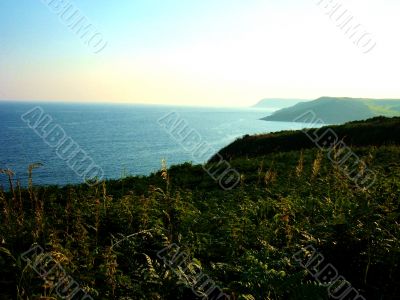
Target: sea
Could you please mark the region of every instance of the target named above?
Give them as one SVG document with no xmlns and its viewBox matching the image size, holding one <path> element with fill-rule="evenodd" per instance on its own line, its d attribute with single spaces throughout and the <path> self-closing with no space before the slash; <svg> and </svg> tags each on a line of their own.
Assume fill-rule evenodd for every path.
<svg viewBox="0 0 400 300">
<path fill-rule="evenodd" d="M 192 151 L 182 145 L 181 141 L 170 135 L 170 131 L 158 121 L 173 116 L 185 125 L 187 130 L 193 130 L 202 141 L 217 151 L 240 137 L 249 134 L 258 134 L 286 130 L 296 130 L 304 127 L 302 123 L 264 121 L 260 119 L 271 114 L 276 108 L 232 108 L 196 107 L 118 104 L 90 104 L 14 102 L 0 101 L 0 169 L 13 171 L 13 180 L 19 180 L 24 187 L 28 183 L 28 165 L 40 162 L 40 167 L 34 169 L 32 176 L 34 185 L 60 185 L 82 183 L 85 179 L 64 157 L 60 156 L 56 145 L 45 137 L 46 130 L 34 128 L 34 118 L 39 118 L 39 111 L 44 124 L 48 121 L 73 142 L 90 158 L 93 163 L 100 168 L 105 179 L 118 179 L 133 175 L 148 175 L 161 169 L 163 159 L 169 166 L 186 162 L 203 163 L 194 159 Z M 0 185 L 7 189 L 8 180 L 5 174 L 0 174 Z"/>
</svg>

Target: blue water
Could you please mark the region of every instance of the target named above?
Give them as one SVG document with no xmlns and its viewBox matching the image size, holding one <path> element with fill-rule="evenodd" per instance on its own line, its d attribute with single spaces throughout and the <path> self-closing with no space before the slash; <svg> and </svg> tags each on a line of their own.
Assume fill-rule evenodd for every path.
<svg viewBox="0 0 400 300">
<path fill-rule="evenodd" d="M 16 179 L 20 179 L 24 186 L 27 182 L 27 168 L 29 164 L 39 162 L 44 166 L 34 170 L 34 184 L 39 185 L 79 183 L 84 181 L 65 162 L 56 155 L 56 150 L 45 143 L 21 118 L 24 113 L 38 105 L 53 118 L 53 123 L 61 126 L 64 130 L 103 170 L 106 178 L 112 178 L 116 179 L 129 175 L 146 175 L 160 169 L 162 159 L 166 160 L 168 165 L 177 164 L 193 160 L 191 153 L 187 152 L 158 124 L 157 120 L 169 112 L 176 111 L 187 122 L 189 127 L 198 131 L 202 139 L 217 150 L 229 144 L 237 138 L 247 134 L 263 133 L 288 129 L 302 129 L 302 124 L 279 122 L 266 122 L 258 119 L 271 114 L 271 110 L 252 108 L 205 108 L 133 105 L 88 104 L 13 103 L 9 102 L 0 102 L 0 169 L 10 169 L 14 171 Z M 0 184 L 6 186 L 6 177 L 0 173 Z"/>
</svg>

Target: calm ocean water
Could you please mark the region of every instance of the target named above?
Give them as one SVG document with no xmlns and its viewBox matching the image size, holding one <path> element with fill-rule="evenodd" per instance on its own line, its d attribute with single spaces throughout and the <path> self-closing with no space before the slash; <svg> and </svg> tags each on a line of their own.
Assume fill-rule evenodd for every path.
<svg viewBox="0 0 400 300">
<path fill-rule="evenodd" d="M 39 185 L 78 183 L 83 182 L 81 178 L 61 159 L 56 154 L 56 150 L 47 145 L 21 118 L 23 114 L 38 105 L 54 119 L 54 123 L 59 124 L 71 138 L 81 146 L 104 171 L 105 177 L 117 179 L 127 175 L 146 175 L 160 169 L 162 159 L 166 159 L 168 165 L 177 164 L 193 160 L 191 153 L 186 152 L 164 129 L 159 126 L 157 120 L 166 114 L 173 111 L 178 112 L 182 118 L 186 120 L 189 126 L 197 130 L 201 134 L 202 139 L 217 150 L 225 146 L 237 138 L 247 134 L 263 133 L 289 129 L 300 129 L 302 124 L 279 122 L 266 122 L 258 119 L 268 115 L 273 111 L 267 109 L 251 108 L 204 108 L 161 106 L 94 104 L 65 104 L 0 102 L 0 169 L 12 169 L 25 186 L 27 182 L 27 168 L 29 164 L 39 162 L 44 165 L 40 168 L 34 170 L 34 184 Z M 0 184 L 6 186 L 6 177 L 0 173 Z"/>
</svg>

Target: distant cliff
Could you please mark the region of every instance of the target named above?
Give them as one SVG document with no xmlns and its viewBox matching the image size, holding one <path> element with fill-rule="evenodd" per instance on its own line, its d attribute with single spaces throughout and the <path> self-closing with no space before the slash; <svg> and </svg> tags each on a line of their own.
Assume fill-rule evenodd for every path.
<svg viewBox="0 0 400 300">
<path fill-rule="evenodd" d="M 295 104 L 294 106 L 288 107 L 277 111 L 271 115 L 261 119 L 268 121 L 283 121 L 290 122 L 295 121 L 300 116 L 310 111 L 311 111 L 320 119 L 325 123 L 330 124 L 338 124 L 356 120 L 362 120 L 377 116 L 385 116 L 389 117 L 394 116 L 400 116 L 400 99 L 386 99 L 382 100 L 374 99 L 348 98 L 321 97 L 317 100 Z"/>
<path fill-rule="evenodd" d="M 311 100 L 297 99 L 277 98 L 266 98 L 261 100 L 256 104 L 252 107 L 259 108 L 274 108 L 279 109 L 292 106 L 298 103 L 303 102 L 309 101 Z"/>
</svg>

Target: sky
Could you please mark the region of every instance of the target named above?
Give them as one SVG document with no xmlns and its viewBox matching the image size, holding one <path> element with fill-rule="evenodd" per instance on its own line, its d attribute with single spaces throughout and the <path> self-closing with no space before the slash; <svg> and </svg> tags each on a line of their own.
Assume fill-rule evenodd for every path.
<svg viewBox="0 0 400 300">
<path fill-rule="evenodd" d="M 0 0 L 0 100 L 131 103 L 218 106 L 249 106 L 264 98 L 288 98 L 313 99 L 323 96 L 340 96 L 374 98 L 400 98 L 399 69 L 400 40 L 397 33 L 400 26 L 400 0 L 334 0 L 367 34 L 358 46 L 338 25 L 339 9 L 336 14 L 329 15 L 330 8 L 325 7 L 329 0 L 204 0 L 200 1 L 180 0 L 122 0 L 118 1 L 20 0 Z M 87 24 L 96 29 L 91 46 L 87 45 L 87 38 L 75 33 L 57 13 L 71 4 L 71 9 L 77 9 L 77 16 L 84 16 Z M 367 46 L 377 44 L 366 54 L 367 36 L 371 41 Z M 98 38 L 99 50 L 95 47 Z"/>
</svg>

